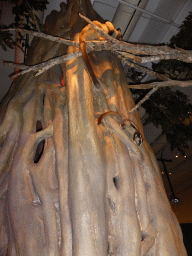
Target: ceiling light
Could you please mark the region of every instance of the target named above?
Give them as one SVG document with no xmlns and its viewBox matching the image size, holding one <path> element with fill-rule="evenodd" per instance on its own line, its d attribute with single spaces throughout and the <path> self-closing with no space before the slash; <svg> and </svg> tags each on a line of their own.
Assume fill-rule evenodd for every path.
<svg viewBox="0 0 192 256">
<path fill-rule="evenodd" d="M 173 198 L 169 201 L 172 203 L 179 203 L 180 201 L 180 199 L 178 198 Z"/>
</svg>

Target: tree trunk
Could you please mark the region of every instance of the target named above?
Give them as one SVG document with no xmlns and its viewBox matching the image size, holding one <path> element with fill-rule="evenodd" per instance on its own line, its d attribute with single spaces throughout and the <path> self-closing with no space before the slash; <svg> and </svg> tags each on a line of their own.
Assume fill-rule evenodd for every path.
<svg viewBox="0 0 192 256">
<path fill-rule="evenodd" d="M 0 171 L 0 209 L 1 213 L 0 226 L 0 255 L 16 256 L 56 256 L 102 256 L 113 255 L 144 256 L 187 255 L 182 240 L 182 235 L 177 219 L 172 211 L 164 189 L 157 162 L 145 139 L 138 143 L 135 136 L 139 134 L 144 138 L 142 125 L 137 112 L 128 113 L 134 106 L 134 101 L 126 81 L 120 61 L 111 53 L 106 51 L 89 54 L 94 72 L 101 82 L 101 88 L 95 88 L 90 77 L 82 57 L 71 60 L 64 64 L 56 66 L 40 76 L 36 78 L 33 72 L 16 79 L 8 93 L 1 104 L 1 119 L 0 132 L 1 136 Z M 62 3 L 60 12 L 53 11 L 46 19 L 46 25 L 47 33 L 66 38 L 74 38 L 77 42 L 79 37 L 78 33 L 87 24 L 77 16 L 79 11 L 91 19 L 97 19 L 102 20 L 92 9 L 88 0 L 78 2 L 74 0 L 67 5 Z M 68 47 L 42 39 L 35 39 L 29 53 L 28 64 L 33 65 L 66 53 L 78 51 L 76 47 Z M 61 86 L 62 72 L 64 77 L 65 86 Z"/>
</svg>

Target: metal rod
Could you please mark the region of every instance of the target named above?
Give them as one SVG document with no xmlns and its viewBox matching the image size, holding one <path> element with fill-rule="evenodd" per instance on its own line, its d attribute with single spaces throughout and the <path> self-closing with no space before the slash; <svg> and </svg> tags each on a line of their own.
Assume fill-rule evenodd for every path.
<svg viewBox="0 0 192 256">
<path fill-rule="evenodd" d="M 158 19 L 170 24 L 176 26 L 176 27 L 180 27 L 180 24 L 178 24 L 172 21 L 170 21 L 159 16 L 155 14 L 145 10 L 139 7 L 126 2 L 122 0 L 115 0 L 125 5 L 127 5 L 132 8 L 140 11 L 147 14 L 157 18 Z"/>
</svg>

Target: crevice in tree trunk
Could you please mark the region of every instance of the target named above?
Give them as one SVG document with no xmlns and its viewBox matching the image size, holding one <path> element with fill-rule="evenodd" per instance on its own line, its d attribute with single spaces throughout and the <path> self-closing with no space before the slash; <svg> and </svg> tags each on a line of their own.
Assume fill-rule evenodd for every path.
<svg viewBox="0 0 192 256">
<path fill-rule="evenodd" d="M 38 163 L 43 154 L 45 144 L 45 140 L 43 140 L 37 145 L 34 157 L 34 163 Z M 36 132 L 40 131 L 44 128 L 42 128 L 42 124 L 41 121 L 37 120 L 36 125 Z"/>
<path fill-rule="evenodd" d="M 120 177 L 119 176 L 115 176 L 113 179 L 113 182 L 115 186 L 117 189 L 118 191 L 120 187 Z"/>
</svg>

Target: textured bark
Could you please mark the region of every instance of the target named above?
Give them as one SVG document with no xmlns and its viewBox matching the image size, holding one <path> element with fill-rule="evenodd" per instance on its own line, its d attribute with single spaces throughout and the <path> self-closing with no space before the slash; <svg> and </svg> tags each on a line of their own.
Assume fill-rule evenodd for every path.
<svg viewBox="0 0 192 256">
<path fill-rule="evenodd" d="M 166 196 L 156 160 L 145 139 L 141 145 L 134 143 L 134 136 L 137 128 L 144 138 L 142 125 L 137 112 L 128 113 L 134 106 L 134 101 L 126 81 L 120 61 L 110 52 L 91 53 L 90 57 L 94 71 L 101 82 L 101 86 L 98 90 L 93 85 L 82 57 L 71 60 L 64 64 L 56 66 L 37 78 L 31 73 L 17 79 L 4 99 L 1 105 L 1 117 L 2 121 L 0 127 L 1 140 L 0 167 L 0 209 L 1 213 L 0 226 L 0 255 L 18 256 L 63 255 L 61 256 L 124 255 L 135 256 L 186 255 L 180 228 Z M 75 41 L 79 40 L 78 33 L 85 24 L 77 18 L 73 20 L 71 30 L 63 30 L 63 25 L 68 26 L 71 11 L 66 12 L 66 6 L 62 4 L 60 13 L 52 13 L 46 21 L 47 27 L 51 24 L 49 33 L 65 38 L 75 36 Z M 68 47 L 42 39 L 34 42 L 27 64 L 32 65 L 65 53 L 75 52 L 79 49 L 72 46 Z M 65 80 L 65 87 L 61 87 L 61 70 Z M 90 15 L 97 17 L 92 10 L 87 13 L 84 7 L 85 14 Z M 79 12 L 71 7 L 73 17 Z M 81 1 L 83 8 L 88 1 Z M 131 122 L 135 123 L 138 128 L 132 127 Z"/>
</svg>

